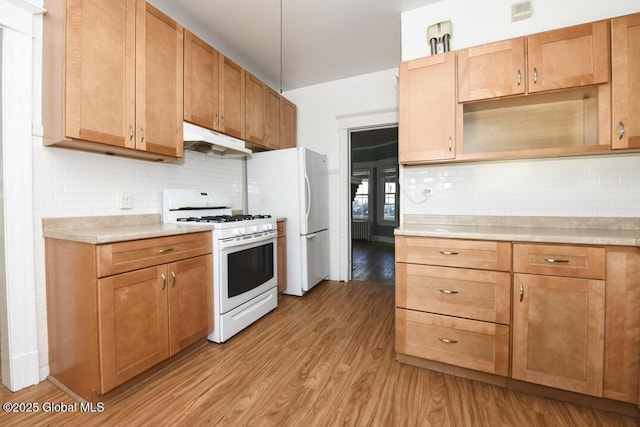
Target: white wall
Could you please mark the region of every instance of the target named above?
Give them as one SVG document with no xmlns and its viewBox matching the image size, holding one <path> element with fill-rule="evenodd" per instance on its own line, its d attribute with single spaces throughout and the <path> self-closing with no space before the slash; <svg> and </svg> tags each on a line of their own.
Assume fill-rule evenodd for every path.
<svg viewBox="0 0 640 427">
<path fill-rule="evenodd" d="M 449 165 L 406 167 L 401 169 L 401 214 L 438 214 L 587 216 L 640 217 L 640 154 L 476 163 Z M 510 23 L 510 6 L 514 1 L 501 0 L 480 2 L 472 0 L 445 0 L 435 4 L 404 13 L 402 17 L 402 59 L 406 60 L 429 55 L 430 51 L 425 34 L 426 26 L 445 20 L 452 20 L 451 50 L 455 50 L 485 43 L 640 11 L 640 4 L 637 0 L 601 1 L 562 0 L 532 0 L 532 19 Z M 423 194 L 425 188 L 433 191 L 427 198 Z"/>
<path fill-rule="evenodd" d="M 344 225 L 349 219 L 346 207 L 349 182 L 346 176 L 343 182 L 344 166 L 341 161 L 348 152 L 348 142 L 340 131 L 346 117 L 353 115 L 376 115 L 379 111 L 397 110 L 397 68 L 289 91 L 283 94 L 297 105 L 297 141 L 299 146 L 303 146 L 328 156 L 329 177 L 330 247 L 331 279 L 340 279 L 340 258 L 344 253 Z"/>
<path fill-rule="evenodd" d="M 636 0 L 615 0 L 611 1 L 599 0 L 531 0 L 532 8 L 532 15 L 530 19 L 511 22 L 511 5 L 518 0 L 494 0 L 488 1 L 466 0 L 443 0 L 437 3 L 403 13 L 401 17 L 401 25 L 402 61 L 408 60 L 430 55 L 430 50 L 426 35 L 426 28 L 430 25 L 449 19 L 452 23 L 451 51 L 486 43 L 597 20 L 634 13 L 640 11 L 640 2 Z"/>
</svg>

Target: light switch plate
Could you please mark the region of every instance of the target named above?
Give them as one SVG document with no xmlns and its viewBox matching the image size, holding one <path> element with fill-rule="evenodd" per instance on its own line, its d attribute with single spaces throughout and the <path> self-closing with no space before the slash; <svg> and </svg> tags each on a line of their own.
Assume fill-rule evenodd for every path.
<svg viewBox="0 0 640 427">
<path fill-rule="evenodd" d="M 132 209 L 133 207 L 133 194 L 129 192 L 120 192 L 119 195 L 119 208 L 122 209 Z"/>
</svg>

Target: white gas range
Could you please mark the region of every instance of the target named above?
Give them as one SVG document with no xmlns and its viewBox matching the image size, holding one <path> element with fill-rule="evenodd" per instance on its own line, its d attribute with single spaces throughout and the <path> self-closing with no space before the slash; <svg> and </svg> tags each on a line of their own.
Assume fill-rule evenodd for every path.
<svg viewBox="0 0 640 427">
<path fill-rule="evenodd" d="M 232 215 L 232 198 L 226 193 L 213 190 L 198 190 L 168 189 L 163 191 L 163 210 L 162 215 L 164 223 L 197 224 L 207 223 L 212 226 L 213 246 L 213 283 L 214 331 L 208 336 L 209 340 L 218 343 L 224 342 L 277 307 L 277 252 L 276 245 L 277 231 L 276 220 L 269 215 Z"/>
</svg>

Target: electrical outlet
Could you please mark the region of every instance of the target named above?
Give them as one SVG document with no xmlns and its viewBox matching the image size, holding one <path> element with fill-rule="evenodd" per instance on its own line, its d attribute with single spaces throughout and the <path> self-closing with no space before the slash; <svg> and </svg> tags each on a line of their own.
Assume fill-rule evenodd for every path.
<svg viewBox="0 0 640 427">
<path fill-rule="evenodd" d="M 422 190 L 423 195 L 426 196 L 430 196 L 432 194 L 432 190 L 430 188 L 426 188 Z"/>
<path fill-rule="evenodd" d="M 120 192 L 119 195 L 119 208 L 122 209 L 132 209 L 133 207 L 133 194 L 128 192 Z"/>
</svg>

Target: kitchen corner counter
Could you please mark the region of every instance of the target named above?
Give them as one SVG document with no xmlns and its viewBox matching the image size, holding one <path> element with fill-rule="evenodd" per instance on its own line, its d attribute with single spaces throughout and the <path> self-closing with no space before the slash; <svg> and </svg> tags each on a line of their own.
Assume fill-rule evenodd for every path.
<svg viewBox="0 0 640 427">
<path fill-rule="evenodd" d="M 166 224 L 162 223 L 160 214 L 148 214 L 146 215 L 125 215 L 57 218 L 43 218 L 42 222 L 43 228 L 43 237 L 94 244 L 103 244 L 116 242 L 151 238 L 193 233 L 213 230 L 213 225 L 196 225 Z"/>
<path fill-rule="evenodd" d="M 403 225 L 396 229 L 394 235 L 402 236 L 472 239 L 525 242 L 581 244 L 627 246 L 640 246 L 640 218 L 535 217 L 462 216 L 405 215 Z"/>
</svg>

